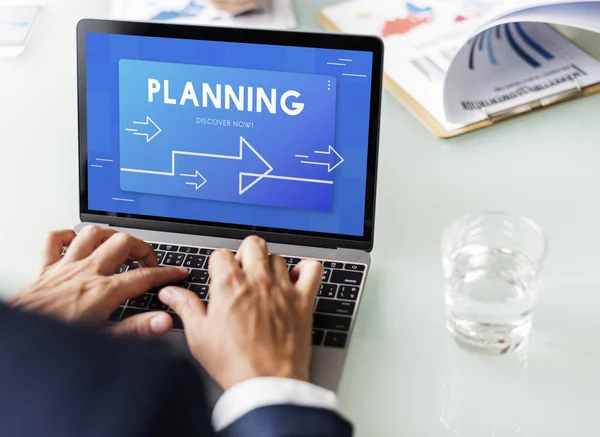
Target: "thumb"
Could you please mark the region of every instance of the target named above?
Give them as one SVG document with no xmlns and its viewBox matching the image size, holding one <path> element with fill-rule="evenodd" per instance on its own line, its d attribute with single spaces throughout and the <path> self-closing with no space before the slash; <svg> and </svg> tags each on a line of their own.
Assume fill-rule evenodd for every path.
<svg viewBox="0 0 600 437">
<path fill-rule="evenodd" d="M 190 291 L 179 287 L 171 286 L 162 289 L 159 294 L 160 300 L 166 305 L 170 306 L 175 313 L 181 318 L 185 329 L 187 332 L 189 327 L 196 326 L 202 324 L 207 315 L 206 306 L 197 295 Z"/>
<path fill-rule="evenodd" d="M 146 312 L 148 313 L 139 314 L 124 320 L 110 327 L 109 331 L 116 335 L 128 336 L 141 339 L 149 339 L 159 337 L 164 335 L 171 329 L 173 324 L 172 319 L 167 313 L 159 312 Z"/>
</svg>

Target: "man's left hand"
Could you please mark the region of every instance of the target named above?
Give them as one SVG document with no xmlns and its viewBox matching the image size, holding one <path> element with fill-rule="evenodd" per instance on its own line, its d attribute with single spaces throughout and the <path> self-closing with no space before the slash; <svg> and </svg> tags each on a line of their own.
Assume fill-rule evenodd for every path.
<svg viewBox="0 0 600 437">
<path fill-rule="evenodd" d="M 108 228 L 90 225 L 84 228 L 78 236 L 71 230 L 51 232 L 46 239 L 40 275 L 34 282 L 11 299 L 8 303 L 15 308 L 49 315 L 70 323 L 93 325 L 102 325 L 120 304 L 153 288 L 180 282 L 188 276 L 186 268 L 159 267 L 154 250 L 144 241 Z M 142 337 L 162 336 L 172 328 L 172 318 L 165 312 L 148 312 L 127 319 L 111 327 L 114 332 Z M 113 275 L 120 264 L 136 261 L 143 267 L 117 275 Z M 66 254 L 61 258 L 63 247 L 68 247 Z"/>
</svg>

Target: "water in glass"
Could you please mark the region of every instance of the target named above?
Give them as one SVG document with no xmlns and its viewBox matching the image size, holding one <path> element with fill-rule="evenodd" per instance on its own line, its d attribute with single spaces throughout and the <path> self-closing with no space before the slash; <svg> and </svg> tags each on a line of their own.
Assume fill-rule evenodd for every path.
<svg viewBox="0 0 600 437">
<path fill-rule="evenodd" d="M 515 221 L 499 220 L 492 216 L 492 220 L 488 219 L 466 222 L 477 226 L 460 231 L 457 235 L 455 228 L 453 243 L 446 242 L 447 251 L 444 255 L 445 295 L 448 316 L 447 325 L 457 341 L 462 345 L 485 353 L 500 354 L 518 348 L 529 335 L 532 324 L 532 312 L 537 299 L 541 256 L 531 249 L 534 242 L 531 235 L 524 235 L 523 225 L 514 225 Z M 541 253 L 545 250 L 542 242 Z M 514 223 L 502 231 L 509 223 Z M 543 235 L 538 237 L 543 241 Z"/>
</svg>

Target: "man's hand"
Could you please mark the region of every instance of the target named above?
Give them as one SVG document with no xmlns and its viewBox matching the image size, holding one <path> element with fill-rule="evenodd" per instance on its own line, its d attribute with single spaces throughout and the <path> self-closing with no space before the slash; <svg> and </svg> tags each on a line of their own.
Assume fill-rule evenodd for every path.
<svg viewBox="0 0 600 437">
<path fill-rule="evenodd" d="M 223 10 L 233 15 L 240 14 L 258 8 L 258 0 L 213 0 L 213 3 L 216 8 Z"/>
<path fill-rule="evenodd" d="M 176 287 L 166 287 L 158 296 L 182 318 L 189 347 L 193 355 L 225 390 L 240 382 L 256 377 L 267 376 L 282 377 L 308 381 L 311 346 L 312 317 L 315 299 L 322 275 L 321 262 L 306 260 L 297 265 L 290 275 L 287 264 L 280 256 L 268 255 L 266 241 L 256 237 L 249 237 L 242 244 L 236 256 L 225 250 L 214 252 L 210 259 L 209 269 L 211 278 L 210 304 L 207 308 L 198 297 L 190 291 Z"/>
<path fill-rule="evenodd" d="M 29 311 L 50 315 L 68 322 L 96 325 L 106 322 L 110 314 L 122 303 L 128 299 L 138 296 L 149 289 L 184 280 L 188 273 L 187 269 L 159 267 L 154 250 L 146 243 L 127 234 L 119 233 L 112 229 L 95 226 L 86 226 L 78 236 L 71 230 L 53 232 L 48 235 L 44 248 L 41 272 L 36 281 L 17 294 L 9 303 L 14 307 Z M 159 312 L 150 312 L 131 317 L 111 328 L 116 332 L 144 337 L 166 334 L 172 326 L 172 319 L 168 314 Z M 113 275 L 118 266 L 129 261 L 137 261 L 144 267 L 118 275 Z M 67 253 L 61 258 L 63 247 L 68 247 Z"/>
</svg>

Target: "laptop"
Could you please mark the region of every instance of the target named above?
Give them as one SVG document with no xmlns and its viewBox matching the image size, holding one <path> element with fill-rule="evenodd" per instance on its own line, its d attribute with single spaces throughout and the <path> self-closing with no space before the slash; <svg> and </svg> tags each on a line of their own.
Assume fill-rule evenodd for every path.
<svg viewBox="0 0 600 437">
<path fill-rule="evenodd" d="M 314 311 L 312 382 L 335 391 L 339 383 L 370 266 L 370 252 L 373 246 L 383 47 L 377 37 L 269 31 L 94 20 L 82 20 L 77 28 L 80 189 L 80 222 L 77 231 L 90 224 L 109 226 L 147 241 L 154 248 L 161 265 L 189 267 L 190 273 L 184 285 L 209 304 L 211 292 L 207 267 L 209 255 L 216 249 L 236 250 L 246 236 L 257 234 L 267 240 L 270 252 L 282 255 L 291 268 L 306 257 L 323 261 L 324 271 Z M 110 318 L 115 322 L 149 310 L 167 310 L 153 290 L 124 303 Z M 186 348 L 181 321 L 171 312 L 175 324 L 168 341 Z M 133 263 L 120 266 L 116 274 L 140 267 Z M 213 384 L 211 400 L 216 400 L 221 391 Z"/>
</svg>

